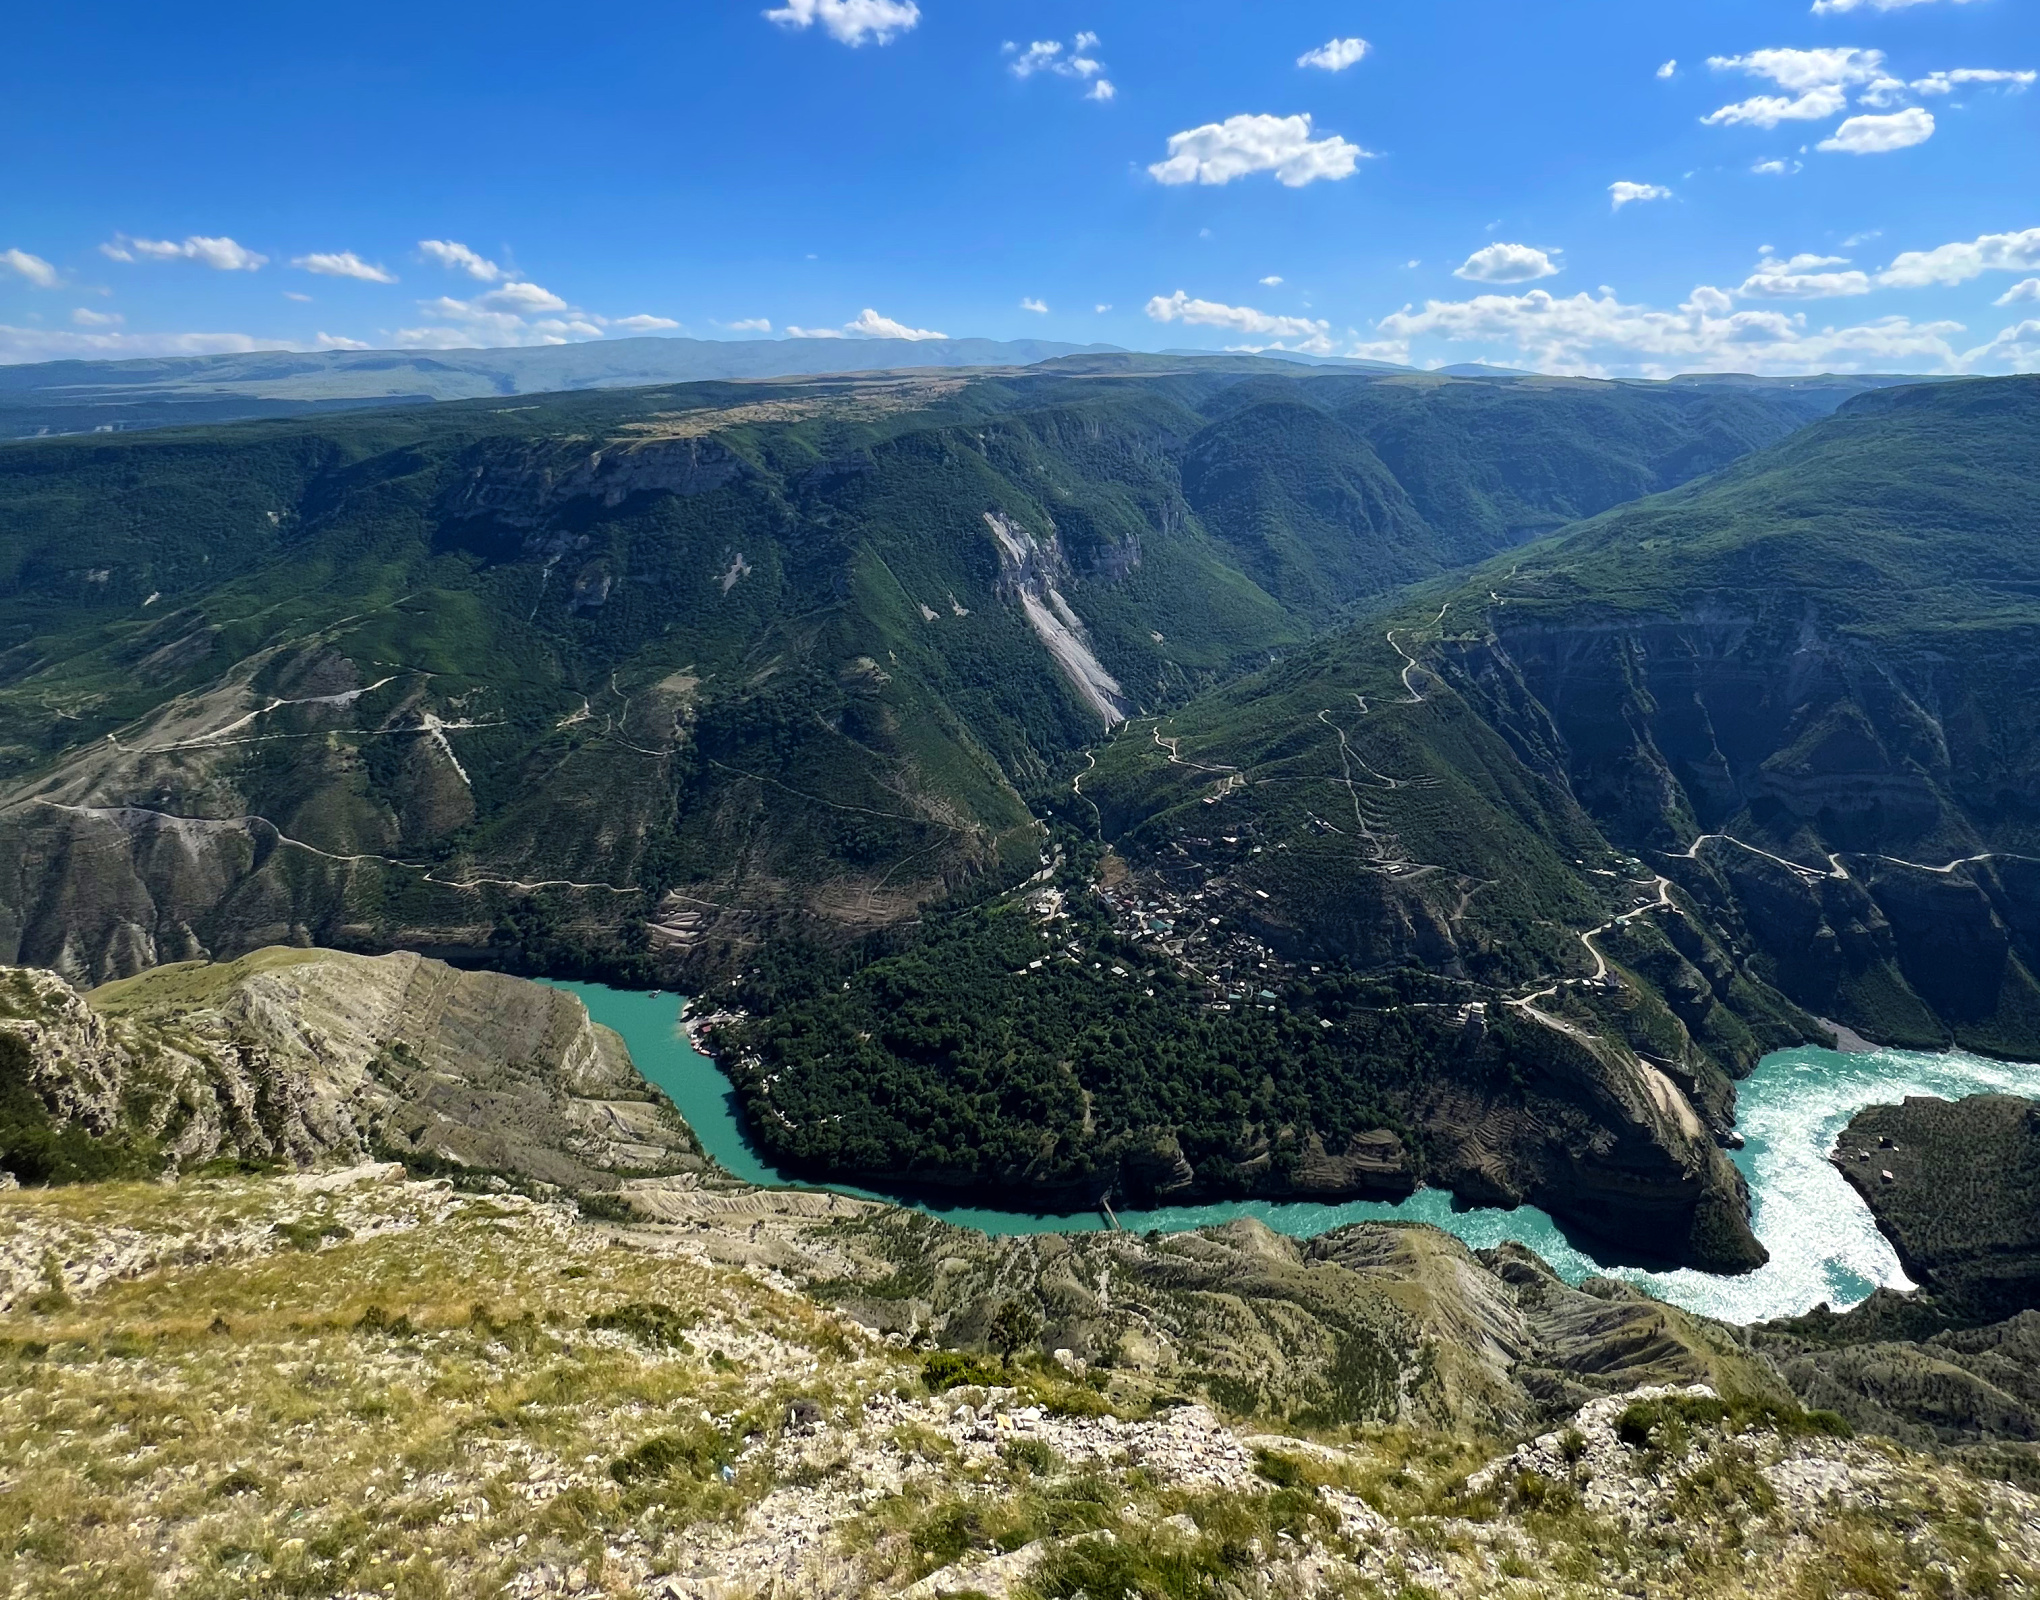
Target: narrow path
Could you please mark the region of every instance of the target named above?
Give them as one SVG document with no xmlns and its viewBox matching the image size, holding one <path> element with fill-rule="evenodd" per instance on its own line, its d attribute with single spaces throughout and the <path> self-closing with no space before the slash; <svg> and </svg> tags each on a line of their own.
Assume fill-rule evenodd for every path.
<svg viewBox="0 0 2040 1600">
<path fill-rule="evenodd" d="M 1878 853 L 1852 852 L 1832 852 L 1828 854 L 1829 870 L 1824 872 L 1749 844 L 1725 832 L 1701 835 L 1684 851 L 1658 853 L 1698 861 L 1702 847 L 1713 842 L 1727 843 L 1784 867 L 1809 883 L 1826 880 L 1853 881 L 1842 861 L 1843 854 L 1856 855 L 1863 859 L 1884 862 L 1935 875 L 1952 875 L 1957 868 L 1996 859 L 2040 862 L 2040 858 L 2012 852 L 1988 851 L 1964 857 L 1936 866 Z"/>
<path fill-rule="evenodd" d="M 462 891 L 499 886 L 525 892 L 553 888 L 624 895 L 640 895 L 640 888 L 571 880 L 523 880 L 486 876 L 456 880 L 436 876 L 441 868 L 373 853 L 346 854 L 329 851 L 288 835 L 267 818 L 253 814 L 235 818 L 197 818 L 136 806 L 88 807 L 33 797 L 24 802 L 82 816 L 103 819 L 136 815 L 156 818 L 181 828 L 214 829 L 243 829 L 257 825 L 270 831 L 279 844 L 342 864 L 374 864 L 420 873 L 426 882 Z"/>
</svg>

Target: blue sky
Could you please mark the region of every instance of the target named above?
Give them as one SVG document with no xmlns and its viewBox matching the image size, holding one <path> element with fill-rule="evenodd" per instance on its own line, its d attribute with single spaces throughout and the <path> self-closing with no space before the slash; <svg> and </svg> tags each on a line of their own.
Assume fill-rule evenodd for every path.
<svg viewBox="0 0 2040 1600">
<path fill-rule="evenodd" d="M 1214 348 L 1284 346 L 1429 364 L 1473 360 L 1574 372 L 2040 370 L 2040 0 L 1701 0 L 1683 5 L 1436 0 L 1432 4 L 945 0 L 614 0 L 598 9 L 364 0 L 336 9 L 218 1 L 23 8 L 0 61 L 0 361 L 286 347 L 490 345 L 674 331 L 707 338 L 902 331 Z"/>
</svg>

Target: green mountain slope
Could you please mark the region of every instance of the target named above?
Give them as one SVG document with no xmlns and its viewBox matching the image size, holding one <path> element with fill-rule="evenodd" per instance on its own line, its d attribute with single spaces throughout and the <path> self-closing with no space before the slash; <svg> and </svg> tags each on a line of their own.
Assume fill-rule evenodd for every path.
<svg viewBox="0 0 2040 1600">
<path fill-rule="evenodd" d="M 1114 716 L 1171 704 L 1301 641 L 1340 606 L 1465 559 L 1465 534 L 1425 519 L 1364 441 L 1331 414 L 1380 380 L 1340 373 L 1268 377 L 1269 362 L 1178 363 L 1130 378 L 1079 370 L 975 378 L 932 375 L 592 394 L 19 448 L 0 454 L 0 762 L 9 784 L 1 923 L 17 954 L 101 978 L 156 960 L 307 937 L 359 946 L 517 944 L 542 961 L 587 948 L 726 955 L 793 926 L 875 927 L 991 868 L 1033 861 L 1039 831 L 1027 804 Z M 1665 418 L 1691 403 L 1666 392 L 1601 385 L 1600 403 Z M 1757 396 L 1738 403 L 1750 433 L 1789 431 L 1790 411 Z M 1598 496 L 1619 472 L 1583 470 L 1571 500 Z M 1425 382 L 1442 415 L 1472 384 Z M 1665 435 L 1665 450 L 1690 456 L 1700 436 Z"/>
<path fill-rule="evenodd" d="M 1063 896 L 958 923 L 814 996 L 761 975 L 735 990 L 755 1019 L 728 1032 L 761 1136 L 793 1161 L 967 1181 L 1093 1183 L 1127 1193 L 1308 1192 L 1359 1131 L 1393 1133 L 1405 1172 L 1501 1203 L 1529 1198 L 1615 1247 L 1729 1266 L 1748 1257 L 1737 1180 L 1715 1146 L 1731 1138 L 1735 1083 L 1768 1049 L 1824 1035 L 1822 1016 L 1882 1039 L 2036 1053 L 2031 710 L 2035 533 L 2027 514 L 2040 464 L 2040 384 L 2020 378 L 1874 395 L 1711 480 L 1612 512 L 1560 538 L 1516 552 L 1160 717 L 1137 720 L 1098 753 L 1064 815 L 1113 845 L 1099 869 L 1074 856 L 1054 884 Z"/>
<path fill-rule="evenodd" d="M 772 1035 L 732 1042 L 731 1061 L 782 1160 L 1083 1203 L 1103 1194 L 1397 1192 L 1424 1178 L 1500 1199 L 1536 1197 L 1641 1249 L 1733 1266 L 1753 1259 L 1738 1182 L 1707 1134 L 1726 1114 L 1728 1072 L 1810 1025 L 1770 991 L 1705 1023 L 1698 1055 L 1664 1043 L 1665 1074 L 1640 1074 L 1575 1024 L 1503 1008 L 1498 996 L 1584 962 L 1576 933 L 1627 902 L 1572 864 L 1609 854 L 1576 796 L 1455 695 L 1411 696 L 1398 657 L 1327 697 L 1311 633 L 1404 582 L 1438 576 L 1549 522 L 1798 426 L 1792 404 L 1642 386 L 1406 378 L 1173 359 L 1126 374 L 1077 362 L 1024 374 L 913 375 L 580 394 L 15 447 L 0 453 L 0 931 L 9 954 L 89 980 L 276 943 L 419 949 L 524 968 L 723 983 Z M 1099 900 L 1092 874 L 1132 859 L 1148 899 L 1209 893 L 1206 946 L 1157 957 L 1135 902 Z M 1639 1039 L 1682 1026 L 1660 1004 L 1633 1020 Z M 1063 911 L 996 895 L 1028 878 Z"/>
</svg>

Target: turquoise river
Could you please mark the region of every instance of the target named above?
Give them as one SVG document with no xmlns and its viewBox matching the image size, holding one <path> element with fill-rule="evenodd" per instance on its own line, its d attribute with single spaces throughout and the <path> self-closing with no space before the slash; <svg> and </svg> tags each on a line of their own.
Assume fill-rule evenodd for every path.
<svg viewBox="0 0 2040 1600">
<path fill-rule="evenodd" d="M 1309 1237 L 1358 1220 L 1431 1222 L 1479 1248 L 1514 1239 L 1537 1251 L 1571 1282 L 1604 1271 L 1683 1307 L 1738 1323 L 1801 1313 L 1822 1302 L 1846 1308 L 1879 1286 L 1912 1287 L 1864 1204 L 1826 1160 L 1841 1130 L 1858 1109 L 1915 1095 L 1954 1098 L 1986 1091 L 2040 1096 L 2040 1065 L 1995 1061 L 1959 1053 L 1929 1054 L 1884 1050 L 1853 1054 L 1801 1047 L 1768 1055 L 1740 1089 L 1737 1122 L 1746 1146 L 1733 1157 L 1751 1185 L 1755 1230 L 1772 1255 L 1766 1267 L 1736 1278 L 1691 1271 L 1655 1272 L 1602 1264 L 1570 1242 L 1547 1214 L 1533 1207 L 1455 1209 L 1449 1192 L 1424 1188 L 1402 1203 L 1228 1202 L 1120 1213 L 1120 1224 L 1131 1231 L 1185 1231 L 1249 1215 L 1286 1234 Z M 562 981 L 555 986 L 582 998 L 594 1019 L 621 1034 L 642 1074 L 672 1100 L 710 1155 L 735 1176 L 763 1186 L 799 1183 L 766 1163 L 747 1141 L 730 1084 L 713 1062 L 694 1049 L 680 1025 L 681 998 Z M 1048 1215 L 908 1201 L 947 1221 L 993 1234 L 1090 1231 L 1105 1225 L 1098 1214 Z M 837 1184 L 840 1193 L 897 1199 Z"/>
</svg>

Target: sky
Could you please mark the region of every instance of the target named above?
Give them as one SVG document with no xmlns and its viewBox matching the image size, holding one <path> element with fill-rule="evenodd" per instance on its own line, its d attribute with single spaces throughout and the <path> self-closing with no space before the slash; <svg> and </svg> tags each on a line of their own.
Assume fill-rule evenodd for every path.
<svg viewBox="0 0 2040 1600">
<path fill-rule="evenodd" d="M 1647 377 L 1690 371 L 2036 371 L 2040 360 L 2040 0 L 1427 0 L 1081 0 L 615 0 L 586 12 L 509 0 L 307 7 L 214 0 L 197 8 L 115 1 L 15 12 L 0 73 L 0 363 L 249 350 L 474 347 L 667 334 L 713 339 L 940 335 L 1051 339 L 1139 348 L 1286 349 L 1432 366 L 1476 361 L 1541 371 Z"/>
</svg>

